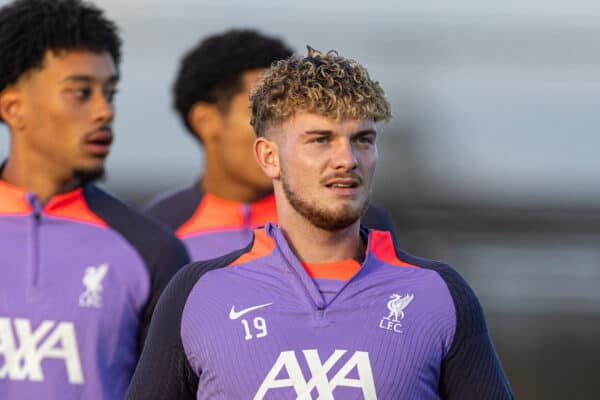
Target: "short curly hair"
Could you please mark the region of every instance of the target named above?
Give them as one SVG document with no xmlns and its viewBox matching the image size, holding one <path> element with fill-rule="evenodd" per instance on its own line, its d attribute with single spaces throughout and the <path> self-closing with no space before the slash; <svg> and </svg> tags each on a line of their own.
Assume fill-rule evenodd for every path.
<svg viewBox="0 0 600 400">
<path fill-rule="evenodd" d="M 242 74 L 250 70 L 270 67 L 273 62 L 286 58 L 293 54 L 292 50 L 279 38 L 267 36 L 255 30 L 247 29 L 233 29 L 222 33 L 210 36 L 202 40 L 183 57 L 178 73 L 173 86 L 174 102 L 174 107 L 189 131 L 194 132 L 188 121 L 188 115 L 194 104 L 201 101 L 217 105 L 221 111 L 227 111 L 231 98 L 242 90 Z"/>
<path fill-rule="evenodd" d="M 47 50 L 58 52 L 65 50 L 87 50 L 97 53 L 108 52 L 118 67 L 121 59 L 121 40 L 115 23 L 105 17 L 102 11 L 90 3 L 78 0 L 16 0 L 0 8 L 0 92 L 17 81 L 22 75 L 34 69 L 41 68 Z"/>
<path fill-rule="evenodd" d="M 308 53 L 306 57 L 294 56 L 276 63 L 263 75 L 250 96 L 252 115 L 251 123 L 258 136 L 263 136 L 268 127 L 284 122 L 298 112 L 310 112 L 340 120 L 349 118 L 354 119 L 372 119 L 376 121 L 389 120 L 391 116 L 390 106 L 379 83 L 371 79 L 366 69 L 356 61 L 339 56 L 336 51 L 330 51 L 324 54 L 308 46 Z"/>
</svg>

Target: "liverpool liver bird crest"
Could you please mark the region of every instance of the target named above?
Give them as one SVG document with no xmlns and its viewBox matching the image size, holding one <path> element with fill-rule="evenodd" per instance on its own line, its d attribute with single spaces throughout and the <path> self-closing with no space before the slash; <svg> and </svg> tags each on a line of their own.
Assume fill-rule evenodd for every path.
<svg viewBox="0 0 600 400">
<path fill-rule="evenodd" d="M 404 296 L 397 294 L 392 294 L 387 304 L 387 307 L 390 312 L 389 316 L 384 318 L 395 322 L 399 322 L 398 318 L 403 319 L 404 315 L 403 311 L 412 301 L 415 295 L 411 294 L 408 294 Z"/>
<path fill-rule="evenodd" d="M 86 289 L 79 297 L 79 305 L 82 307 L 94 307 L 99 308 L 101 305 L 101 293 L 103 289 L 102 282 L 108 270 L 108 264 L 102 264 L 96 267 L 92 266 L 87 267 L 82 281 Z"/>
</svg>

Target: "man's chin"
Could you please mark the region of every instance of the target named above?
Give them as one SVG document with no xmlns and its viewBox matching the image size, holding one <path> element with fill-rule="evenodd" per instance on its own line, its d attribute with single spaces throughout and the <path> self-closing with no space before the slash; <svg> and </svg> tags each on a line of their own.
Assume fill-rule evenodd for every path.
<svg viewBox="0 0 600 400">
<path fill-rule="evenodd" d="M 100 181 L 105 179 L 105 175 L 106 171 L 103 165 L 102 167 L 93 169 L 79 169 L 75 171 L 75 176 L 80 182 L 82 184 L 90 183 Z"/>
<path fill-rule="evenodd" d="M 314 215 L 310 218 L 312 223 L 322 229 L 332 231 L 341 230 L 346 228 L 354 224 L 359 221 L 363 214 L 360 210 L 355 210 L 353 211 L 348 211 L 340 213 L 335 213 L 323 214 L 318 216 Z"/>
<path fill-rule="evenodd" d="M 306 204 L 307 203 L 301 204 L 297 203 L 291 205 L 315 226 L 324 230 L 331 231 L 337 231 L 345 229 L 359 221 L 368 207 L 368 202 L 366 202 L 357 207 L 345 207 L 336 209 L 320 208 Z"/>
</svg>

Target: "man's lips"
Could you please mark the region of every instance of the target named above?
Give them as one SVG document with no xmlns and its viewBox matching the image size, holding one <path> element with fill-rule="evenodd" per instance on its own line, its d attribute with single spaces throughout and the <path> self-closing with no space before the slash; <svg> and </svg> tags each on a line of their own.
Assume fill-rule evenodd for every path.
<svg viewBox="0 0 600 400">
<path fill-rule="evenodd" d="M 362 185 L 362 180 L 359 176 L 355 175 L 349 176 L 336 176 L 329 178 L 324 179 L 323 183 L 326 187 L 331 188 L 351 189 L 356 188 Z"/>
<path fill-rule="evenodd" d="M 113 139 L 113 135 L 111 129 L 108 128 L 104 129 L 100 129 L 86 136 L 84 144 L 90 151 L 96 155 L 106 155 L 109 153 L 110 149 Z"/>
<path fill-rule="evenodd" d="M 333 180 L 335 181 L 330 181 L 324 185 L 330 188 L 355 188 L 359 186 L 360 186 L 360 182 L 356 180 Z"/>
</svg>

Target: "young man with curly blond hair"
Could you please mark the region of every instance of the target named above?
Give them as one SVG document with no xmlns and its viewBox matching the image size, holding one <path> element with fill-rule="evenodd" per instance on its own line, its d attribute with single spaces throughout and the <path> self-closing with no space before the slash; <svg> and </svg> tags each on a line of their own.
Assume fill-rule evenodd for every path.
<svg viewBox="0 0 600 400">
<path fill-rule="evenodd" d="M 324 54 L 309 48 L 308 55 L 278 62 L 267 71 L 251 94 L 252 123 L 258 136 L 254 146 L 256 158 L 266 175 L 273 181 L 279 225 L 268 224 L 254 232 L 254 241 L 247 247 L 216 260 L 191 264 L 178 273 L 161 299 L 151 326 L 151 333 L 130 387 L 129 399 L 419 399 L 512 399 L 512 394 L 489 337 L 479 302 L 464 280 L 447 265 L 417 258 L 395 248 L 389 232 L 363 229 L 359 219 L 366 209 L 377 159 L 377 122 L 390 119 L 390 108 L 383 91 L 360 64 L 331 52 Z"/>
<path fill-rule="evenodd" d="M 243 247 L 251 241 L 254 229 L 268 222 L 278 222 L 271 179 L 264 174 L 254 157 L 253 146 L 255 134 L 250 122 L 249 94 L 261 74 L 274 62 L 292 56 L 292 50 L 279 39 L 254 30 L 233 29 L 204 38 L 183 57 L 173 88 L 174 106 L 187 130 L 202 147 L 204 156 L 203 175 L 187 187 L 159 195 L 144 209 L 147 213 L 172 229 L 184 243 L 193 261 L 212 259 Z M 366 227 L 394 232 L 393 223 L 384 209 L 371 205 L 361 220 Z"/>
</svg>

